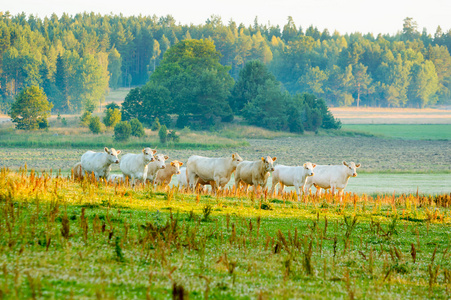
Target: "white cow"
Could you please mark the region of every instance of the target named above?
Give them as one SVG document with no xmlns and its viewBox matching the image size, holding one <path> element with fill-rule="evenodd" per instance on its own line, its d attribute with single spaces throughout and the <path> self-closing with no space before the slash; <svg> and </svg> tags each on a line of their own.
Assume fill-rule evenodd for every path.
<svg viewBox="0 0 451 300">
<path fill-rule="evenodd" d="M 150 163 L 149 162 L 147 173 L 147 181 L 153 183 L 156 178 L 156 175 L 159 170 L 164 169 L 165 169 L 165 161 L 169 158 L 167 155 L 159 154 L 154 156 L 155 160 Z"/>
<path fill-rule="evenodd" d="M 348 180 L 351 176 L 356 178 L 357 174 L 356 168 L 358 168 L 362 165 L 352 162 L 348 164 L 344 160 L 342 165 L 317 165 L 315 168 L 315 174 L 307 178 L 305 185 L 305 191 L 308 192 L 313 184 L 317 188 L 317 192 L 318 196 L 321 192 L 321 189 L 331 189 L 334 193 L 337 189 L 339 195 L 342 194 L 344 188 L 347 186 Z"/>
<path fill-rule="evenodd" d="M 117 156 L 122 152 L 119 150 L 116 151 L 114 148 L 109 149 L 105 146 L 104 152 L 100 152 L 88 151 L 82 155 L 81 160 L 82 173 L 87 172 L 89 174 L 94 173 L 96 180 L 97 180 L 101 177 L 107 180 L 109 179 L 109 175 L 111 168 L 111 164 L 115 163 L 119 163 L 119 160 Z"/>
<path fill-rule="evenodd" d="M 142 150 L 141 154 L 132 154 L 130 153 L 123 156 L 120 165 L 121 170 L 124 175 L 124 179 L 131 178 L 132 187 L 135 185 L 136 180 L 140 180 L 144 183 L 146 181 L 147 175 L 148 164 L 154 160 L 154 155 L 157 151 L 147 147 Z"/>
<path fill-rule="evenodd" d="M 317 165 L 310 162 L 306 162 L 303 166 L 291 166 L 279 165 L 275 166 L 274 171 L 272 174 L 272 186 L 270 194 L 273 195 L 276 185 L 280 183 L 279 193 L 282 194 L 285 186 L 294 186 L 298 197 L 300 196 L 300 186 L 303 191 L 307 176 L 314 176 L 314 169 Z"/>
<path fill-rule="evenodd" d="M 220 187 L 224 187 L 230 180 L 232 174 L 236 169 L 238 164 L 242 162 L 243 160 L 236 152 L 229 157 L 223 158 L 212 158 L 194 155 L 190 157 L 187 162 L 187 177 L 190 188 L 194 190 L 200 179 L 205 182 L 210 182 L 214 191 Z"/>
<path fill-rule="evenodd" d="M 182 167 L 184 168 L 180 168 L 180 172 L 181 173 L 177 174 L 177 180 L 179 188 L 187 188 L 188 186 L 187 174 L 186 167 Z"/>
<path fill-rule="evenodd" d="M 235 185 L 238 190 L 240 183 L 244 183 L 246 192 L 249 185 L 253 185 L 255 190 L 257 190 L 260 185 L 264 189 L 270 174 L 269 172 L 274 171 L 273 163 L 278 158 L 274 157 L 272 159 L 269 155 L 266 158 L 262 157 L 257 161 L 244 161 L 237 166 L 235 174 Z"/>
<path fill-rule="evenodd" d="M 180 174 L 177 175 L 178 185 L 180 189 L 188 188 L 189 187 L 187 175 L 186 167 L 182 167 L 184 168 L 180 168 Z M 196 187 L 202 186 L 203 189 L 205 189 L 204 185 L 212 185 L 212 191 L 215 192 L 214 187 L 214 181 L 207 182 L 203 181 L 199 176 L 198 181 Z"/>
</svg>

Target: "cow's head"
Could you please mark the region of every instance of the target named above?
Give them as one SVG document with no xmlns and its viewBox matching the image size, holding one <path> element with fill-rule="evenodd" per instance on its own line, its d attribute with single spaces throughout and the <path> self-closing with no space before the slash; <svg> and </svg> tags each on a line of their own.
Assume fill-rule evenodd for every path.
<svg viewBox="0 0 451 300">
<path fill-rule="evenodd" d="M 157 155 L 155 155 L 155 162 L 157 166 L 157 169 L 164 169 L 165 167 L 165 159 L 166 161 L 169 157 L 167 155 L 159 154 Z"/>
<path fill-rule="evenodd" d="M 111 163 L 119 163 L 119 160 L 117 156 L 121 153 L 121 150 L 116 150 L 113 148 L 109 149 L 106 147 L 105 146 L 104 150 L 107 155 L 108 159 L 110 162 Z"/>
<path fill-rule="evenodd" d="M 153 149 L 149 148 L 151 147 L 147 147 L 143 149 L 142 152 L 144 156 L 144 159 L 146 163 L 153 162 L 155 160 L 154 156 L 157 151 Z"/>
<path fill-rule="evenodd" d="M 243 161 L 243 159 L 237 154 L 239 153 L 235 153 L 233 154 L 232 155 L 232 164 L 236 167 L 239 163 Z"/>
<path fill-rule="evenodd" d="M 349 164 L 344 161 L 343 160 L 343 165 L 347 167 L 347 173 L 349 176 L 356 177 L 357 175 L 356 167 L 357 168 L 358 168 L 362 165 L 360 163 L 358 164 L 353 163 L 355 162 L 350 162 Z"/>
<path fill-rule="evenodd" d="M 271 158 L 270 156 L 265 157 L 267 158 L 261 157 L 261 159 L 264 164 L 264 168 L 265 172 L 270 172 L 274 171 L 274 165 L 273 167 L 274 160 L 275 162 L 277 158 L 275 157 Z"/>
<path fill-rule="evenodd" d="M 316 164 L 312 164 L 311 162 L 305 162 L 303 166 L 307 173 L 307 176 L 312 176 L 314 175 L 314 171 L 313 170 L 316 166 Z"/>
<path fill-rule="evenodd" d="M 175 172 L 173 172 L 177 175 L 180 174 L 180 168 L 183 164 L 183 163 L 176 160 L 174 162 L 173 160 L 170 164 L 173 168 Z"/>
</svg>

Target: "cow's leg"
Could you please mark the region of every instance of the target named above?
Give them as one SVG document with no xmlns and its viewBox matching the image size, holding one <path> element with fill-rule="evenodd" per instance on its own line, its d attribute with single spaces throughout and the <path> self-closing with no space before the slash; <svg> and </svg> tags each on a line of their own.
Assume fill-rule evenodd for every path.
<svg viewBox="0 0 451 300">
<path fill-rule="evenodd" d="M 280 196 L 283 196 L 285 185 L 281 182 L 280 181 L 280 186 L 278 194 L 280 194 Z"/>
<path fill-rule="evenodd" d="M 272 185 L 269 195 L 270 193 L 271 198 L 272 197 L 274 196 L 275 188 L 278 183 L 277 181 L 274 181 L 273 180 Z"/>
<path fill-rule="evenodd" d="M 295 188 L 298 200 L 299 202 L 300 196 L 300 190 L 299 185 L 295 184 Z"/>
</svg>

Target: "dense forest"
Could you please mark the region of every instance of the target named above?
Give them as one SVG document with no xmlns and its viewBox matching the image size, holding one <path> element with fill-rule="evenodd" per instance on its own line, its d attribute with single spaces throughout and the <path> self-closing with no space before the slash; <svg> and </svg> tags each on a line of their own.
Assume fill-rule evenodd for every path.
<svg viewBox="0 0 451 300">
<path fill-rule="evenodd" d="M 163 59 L 165 52 L 181 40 L 211 40 L 220 55 L 220 62 L 235 81 L 239 80 L 240 71 L 251 61 L 259 61 L 263 63 L 288 94 L 309 93 L 325 100 L 329 106 L 351 106 L 423 107 L 439 103 L 449 103 L 451 91 L 451 29 L 444 33 L 439 26 L 433 35 L 424 30 L 420 32 L 417 24 L 412 18 L 405 18 L 402 29 L 395 35 L 378 35 L 355 33 L 342 35 L 337 32 L 331 33 L 326 29 L 321 32 L 313 25 L 305 29 L 295 25 L 290 16 L 283 27 L 258 24 L 257 17 L 253 25 L 247 26 L 230 21 L 225 24 L 220 17 L 212 16 L 202 25 L 180 25 L 173 17 L 105 15 L 86 13 L 70 16 L 65 14 L 42 19 L 23 13 L 15 16 L 0 12 L 0 109 L 4 112 L 8 111 L 13 99 L 24 87 L 37 86 L 43 88 L 55 112 L 76 112 L 95 109 L 110 89 L 141 86 L 147 83 Z"/>
</svg>

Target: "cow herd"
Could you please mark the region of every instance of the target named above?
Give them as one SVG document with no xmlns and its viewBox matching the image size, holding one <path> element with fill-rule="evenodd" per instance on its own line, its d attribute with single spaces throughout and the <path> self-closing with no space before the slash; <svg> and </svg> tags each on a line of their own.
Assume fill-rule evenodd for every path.
<svg viewBox="0 0 451 300">
<path fill-rule="evenodd" d="M 276 190 L 276 185 L 280 185 L 278 192 L 282 194 L 285 186 L 293 186 L 299 198 L 302 191 L 308 193 L 312 185 L 316 187 L 318 194 L 323 189 L 330 189 L 334 192 L 342 193 L 348 182 L 349 178 L 357 176 L 356 169 L 361 166 L 352 162 L 348 163 L 344 161 L 339 165 L 318 165 L 308 162 L 300 166 L 273 165 L 277 158 L 268 156 L 255 161 L 244 161 L 237 152 L 227 157 L 213 158 L 196 155 L 190 156 L 185 167 L 181 168 L 184 164 L 177 160 L 167 163 L 168 156 L 156 153 L 157 151 L 148 147 L 137 154 L 127 153 L 119 160 L 118 156 L 122 151 L 105 147 L 103 152 L 88 151 L 82 155 L 81 161 L 73 167 L 74 179 L 82 179 L 86 173 L 94 175 L 97 181 L 101 178 L 112 182 L 127 181 L 134 187 L 139 182 L 160 185 L 168 185 L 176 174 L 179 187 L 188 189 L 194 192 L 198 186 L 210 185 L 213 193 L 226 186 L 235 172 L 235 186 L 238 190 L 242 184 L 246 193 L 249 187 L 253 185 L 255 192 L 265 188 L 269 177 L 272 171 L 272 186 L 270 190 L 271 196 Z M 111 164 L 119 164 L 122 175 L 110 174 Z"/>
</svg>

